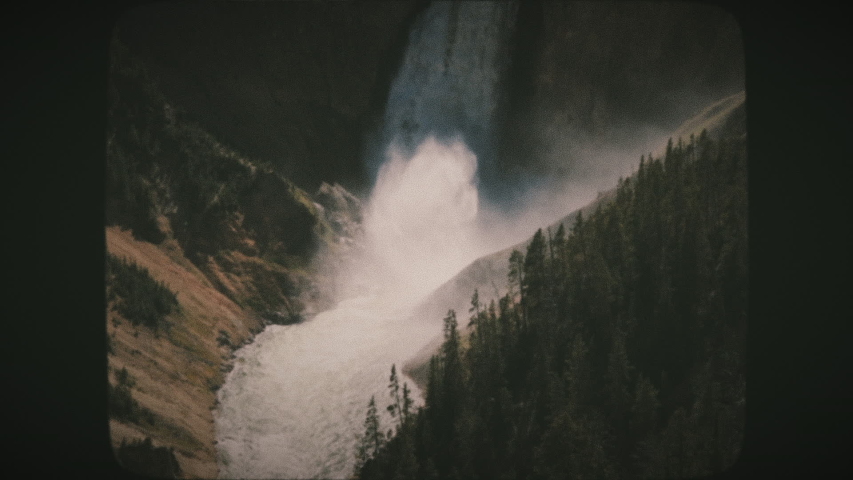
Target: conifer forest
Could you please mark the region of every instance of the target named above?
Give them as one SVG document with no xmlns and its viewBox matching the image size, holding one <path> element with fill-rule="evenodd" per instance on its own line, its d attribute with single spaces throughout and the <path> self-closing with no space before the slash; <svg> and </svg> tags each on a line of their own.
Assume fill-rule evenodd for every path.
<svg viewBox="0 0 853 480">
<path fill-rule="evenodd" d="M 413 412 L 401 394 L 393 366 L 388 398 L 371 399 L 354 474 L 360 479 L 513 478 L 542 479 L 680 478 L 707 475 L 726 469 L 736 460 L 743 437 L 745 394 L 745 344 L 747 309 L 747 213 L 745 136 L 730 135 L 714 142 L 704 132 L 700 137 L 669 144 L 663 158 L 641 158 L 637 173 L 619 182 L 614 200 L 587 217 L 579 214 L 574 225 L 537 231 L 525 252 L 514 251 L 509 259 L 508 295 L 484 306 L 473 291 L 469 313 L 449 311 L 444 319 L 444 339 L 440 352 L 431 359 L 424 406 Z M 384 433 L 377 425 L 376 411 L 384 400 L 399 423 Z M 460 334 L 465 325 L 471 326 L 470 336 Z"/>
</svg>

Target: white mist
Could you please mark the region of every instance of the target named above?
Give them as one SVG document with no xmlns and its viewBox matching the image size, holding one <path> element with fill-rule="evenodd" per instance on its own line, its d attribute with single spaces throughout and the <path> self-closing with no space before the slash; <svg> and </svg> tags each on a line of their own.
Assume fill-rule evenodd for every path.
<svg viewBox="0 0 853 480">
<path fill-rule="evenodd" d="M 369 203 L 365 221 L 365 237 L 369 262 L 378 274 L 378 281 L 385 293 L 400 303 L 407 304 L 422 297 L 438 286 L 484 252 L 475 238 L 479 199 L 476 184 L 477 158 L 460 140 L 447 144 L 430 137 L 419 146 L 411 158 L 404 158 L 396 148 L 390 151 L 388 160 L 381 169 Z"/>
<path fill-rule="evenodd" d="M 428 137 L 408 159 L 395 149 L 389 150 L 387 161 L 381 170 L 365 212 L 363 256 L 341 264 L 340 281 L 351 283 L 341 291 L 353 292 L 351 297 L 343 299 L 336 307 L 298 325 L 268 327 L 251 344 L 235 352 L 235 365 L 218 394 L 220 406 L 215 417 L 222 478 L 346 478 L 352 474 L 354 455 L 370 396 L 375 396 L 380 412 L 390 403 L 386 385 L 392 364 L 401 365 L 441 332 L 441 319 L 412 319 L 409 314 L 413 305 L 486 251 L 477 234 L 479 204 L 476 183 L 477 159 L 461 140 L 444 143 Z M 422 403 L 421 391 L 405 376 L 418 406 Z M 393 420 L 385 417 L 385 429 L 393 426 Z"/>
<path fill-rule="evenodd" d="M 504 53 L 514 20 L 515 7 L 505 2 L 433 2 L 413 25 L 404 61 L 389 93 L 380 145 L 390 149 L 366 160 L 381 165 L 364 214 L 364 234 L 358 254 L 321 268 L 335 272 L 333 289 L 342 300 L 336 307 L 298 325 L 267 327 L 252 343 L 236 352 L 235 364 L 218 393 L 219 407 L 215 415 L 221 478 L 344 478 L 351 477 L 356 447 L 370 397 L 374 395 L 381 413 L 390 402 L 387 387 L 391 364 L 401 365 L 442 332 L 442 319 L 412 319 L 410 313 L 415 304 L 479 256 L 509 245 L 508 239 L 494 240 L 480 222 L 495 215 L 479 201 L 477 187 L 478 159 L 464 141 L 447 139 L 453 131 L 464 135 L 470 145 L 483 149 L 491 140 L 491 123 L 495 108 L 495 87 L 506 66 Z M 421 392 L 405 376 L 418 405 L 422 403 Z M 384 428 L 392 427 L 392 418 L 383 418 Z M 443 140 L 430 136 L 436 131 Z"/>
</svg>

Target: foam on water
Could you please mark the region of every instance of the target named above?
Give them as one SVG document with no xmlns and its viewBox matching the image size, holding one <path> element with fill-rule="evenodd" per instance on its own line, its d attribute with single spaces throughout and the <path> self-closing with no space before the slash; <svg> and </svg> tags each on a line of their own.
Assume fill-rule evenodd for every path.
<svg viewBox="0 0 853 480">
<path fill-rule="evenodd" d="M 217 416 L 218 443 L 222 478 L 346 478 L 352 473 L 354 455 L 370 396 L 375 395 L 380 411 L 390 402 L 387 384 L 391 364 L 401 365 L 409 355 L 413 345 L 423 344 L 441 331 L 437 325 L 400 321 L 404 312 L 392 310 L 378 298 L 368 296 L 340 303 L 336 309 L 322 313 L 309 322 L 288 326 L 271 326 L 257 336 L 254 342 L 236 352 L 235 365 L 218 394 L 220 405 Z M 412 390 L 417 405 L 421 404 L 421 393 L 411 380 L 403 377 Z M 393 419 L 384 418 L 385 428 L 391 428 Z"/>
</svg>

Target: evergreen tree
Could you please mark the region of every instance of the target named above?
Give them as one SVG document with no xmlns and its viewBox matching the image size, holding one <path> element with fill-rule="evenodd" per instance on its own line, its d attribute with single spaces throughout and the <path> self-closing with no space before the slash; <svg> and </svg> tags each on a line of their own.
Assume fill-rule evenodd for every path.
<svg viewBox="0 0 853 480">
<path fill-rule="evenodd" d="M 419 463 L 415 454 L 414 440 L 411 435 L 405 434 L 400 436 L 400 447 L 399 460 L 396 465 L 393 473 L 392 480 L 407 480 L 417 478 L 419 469 Z"/>
<path fill-rule="evenodd" d="M 537 230 L 524 254 L 514 250 L 509 259 L 508 294 L 483 309 L 476 289 L 471 298 L 471 337 L 463 348 L 453 310 L 444 317 L 444 344 L 430 362 L 425 407 L 412 414 L 412 422 L 402 420 L 396 436 L 383 447 L 380 460 L 361 469 L 362 474 L 401 479 L 415 470 L 417 478 L 635 478 L 708 475 L 728 467 L 736 456 L 743 436 L 745 318 L 747 275 L 745 151 L 743 139 L 715 142 L 704 133 L 686 143 L 670 141 L 664 159 L 643 155 L 638 173 L 619 182 L 614 200 L 587 216 L 579 213 L 569 235 L 561 225 L 553 236 Z M 393 413 L 408 419 L 407 385 L 399 401 L 392 366 Z"/>
<path fill-rule="evenodd" d="M 523 271 L 525 274 L 521 282 L 521 288 L 523 303 L 528 315 L 539 316 L 544 303 L 546 302 L 546 289 L 547 273 L 545 243 L 544 236 L 540 228 L 534 235 L 523 261 Z"/>
<path fill-rule="evenodd" d="M 508 282 L 508 294 L 510 301 L 515 302 L 516 296 L 522 294 L 522 289 L 521 289 L 524 273 L 524 256 L 519 250 L 512 250 L 509 261 Z"/>
<path fill-rule="evenodd" d="M 404 411 L 400 396 L 400 390 L 398 378 L 396 372 L 395 364 L 392 364 L 388 387 L 389 389 L 389 395 L 395 403 L 387 406 L 387 410 L 390 414 L 392 418 L 397 417 L 399 421 L 398 428 L 401 427 L 405 419 L 404 415 Z"/>
<path fill-rule="evenodd" d="M 402 414 L 404 422 L 408 421 L 411 410 L 413 405 L 413 401 L 411 397 L 411 392 L 407 385 L 407 382 L 404 381 L 403 390 Z"/>
<path fill-rule="evenodd" d="M 356 476 L 361 477 L 361 470 L 374 458 L 381 449 L 385 442 L 385 438 L 381 431 L 379 418 L 374 397 L 372 396 L 369 403 L 366 417 L 364 423 L 364 433 L 357 448 L 355 470 Z"/>
<path fill-rule="evenodd" d="M 450 435 L 455 421 L 461 409 L 464 392 L 464 376 L 460 349 L 460 339 L 457 327 L 456 311 L 450 310 L 444 320 L 444 340 L 442 356 L 442 379 L 443 387 L 442 412 L 444 416 L 444 432 Z"/>
<path fill-rule="evenodd" d="M 475 324 L 474 319 L 478 318 L 480 313 L 480 303 L 478 291 L 479 290 L 475 289 L 471 301 L 471 306 L 469 309 L 469 313 L 472 314 L 472 319 L 468 326 Z"/>
</svg>

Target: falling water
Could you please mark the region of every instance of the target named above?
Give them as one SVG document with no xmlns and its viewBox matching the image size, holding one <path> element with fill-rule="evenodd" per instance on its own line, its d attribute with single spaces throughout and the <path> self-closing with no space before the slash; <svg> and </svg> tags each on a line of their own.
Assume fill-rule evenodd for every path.
<svg viewBox="0 0 853 480">
<path fill-rule="evenodd" d="M 494 137 L 494 117 L 499 101 L 499 83 L 509 64 L 509 40 L 513 30 L 517 5 L 510 2 L 434 2 L 420 17 L 411 31 L 403 63 L 388 96 L 379 148 L 394 145 L 408 155 L 430 135 L 446 142 L 460 136 L 481 161 L 489 161 Z M 382 155 L 375 155 L 369 161 L 384 162 Z"/>
<path fill-rule="evenodd" d="M 236 352 L 234 367 L 220 390 L 216 422 L 221 478 L 346 478 L 352 474 L 355 450 L 369 399 L 374 395 L 380 409 L 391 402 L 386 388 L 391 365 L 400 365 L 441 332 L 441 319 L 415 319 L 408 314 L 417 302 L 476 258 L 490 251 L 477 237 L 478 200 L 477 181 L 478 159 L 488 151 L 498 78 L 502 70 L 502 53 L 513 14 L 508 3 L 465 2 L 461 4 L 438 2 L 426 9 L 412 30 L 404 62 L 389 94 L 383 136 L 385 148 L 365 215 L 365 254 L 342 266 L 340 276 L 358 293 L 301 325 L 269 326 L 249 345 Z M 422 404 L 422 394 L 409 378 L 403 378 L 412 389 L 416 405 Z M 383 418 L 385 428 L 391 428 L 393 419 Z"/>
</svg>

